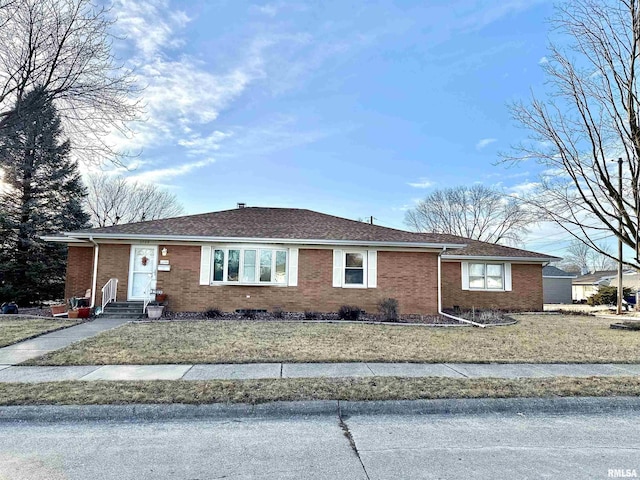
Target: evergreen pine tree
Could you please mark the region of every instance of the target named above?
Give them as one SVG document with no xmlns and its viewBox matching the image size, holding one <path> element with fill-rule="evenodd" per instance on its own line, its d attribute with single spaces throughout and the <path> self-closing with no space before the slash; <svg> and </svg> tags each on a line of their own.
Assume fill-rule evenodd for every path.
<svg viewBox="0 0 640 480">
<path fill-rule="evenodd" d="M 44 300 L 62 298 L 64 289 L 66 246 L 44 242 L 40 237 L 52 233 L 79 229 L 87 226 L 89 217 L 83 210 L 82 203 L 87 192 L 81 180 L 76 162 L 70 158 L 70 141 L 62 139 L 63 134 L 60 119 L 55 108 L 44 89 L 38 88 L 29 92 L 16 105 L 18 120 L 9 127 L 0 131 L 0 168 L 3 172 L 4 190 L 0 195 L 0 302 L 12 300 L 23 306 Z"/>
</svg>

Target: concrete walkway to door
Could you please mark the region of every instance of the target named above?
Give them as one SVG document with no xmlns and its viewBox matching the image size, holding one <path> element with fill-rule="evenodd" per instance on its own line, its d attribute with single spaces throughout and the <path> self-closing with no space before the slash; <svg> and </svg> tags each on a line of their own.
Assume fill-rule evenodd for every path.
<svg viewBox="0 0 640 480">
<path fill-rule="evenodd" d="M 101 332 L 115 328 L 130 321 L 126 319 L 106 318 L 100 318 L 95 320 L 39 336 L 35 338 L 14 344 L 0 349 L 0 367 L 5 366 L 14 365 L 46 354 L 52 351 L 60 349 L 74 343 L 96 335 Z"/>
</svg>

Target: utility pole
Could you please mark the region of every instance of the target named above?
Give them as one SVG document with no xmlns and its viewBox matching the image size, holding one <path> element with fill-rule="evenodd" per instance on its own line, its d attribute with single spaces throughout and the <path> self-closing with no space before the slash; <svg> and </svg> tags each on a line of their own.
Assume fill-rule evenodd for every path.
<svg viewBox="0 0 640 480">
<path fill-rule="evenodd" d="M 620 236 L 618 238 L 618 268 L 617 277 L 618 281 L 617 298 L 617 305 L 616 314 L 621 316 L 622 312 L 623 290 L 623 244 Z M 623 234 L 622 233 L 622 197 L 623 193 L 622 174 L 623 159 L 620 157 L 618 160 L 618 191 L 619 195 L 618 204 L 618 219 L 619 235 Z"/>
<path fill-rule="evenodd" d="M 373 225 L 374 223 L 374 217 L 372 216 L 370 216 L 370 224 Z"/>
</svg>

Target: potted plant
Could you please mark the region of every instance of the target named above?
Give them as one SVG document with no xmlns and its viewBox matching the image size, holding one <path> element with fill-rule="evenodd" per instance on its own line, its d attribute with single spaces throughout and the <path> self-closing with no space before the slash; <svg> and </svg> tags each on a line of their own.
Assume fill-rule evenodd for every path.
<svg viewBox="0 0 640 480">
<path fill-rule="evenodd" d="M 147 315 L 149 319 L 159 319 L 162 315 L 164 307 L 163 305 L 148 305 L 147 308 Z"/>
<path fill-rule="evenodd" d="M 54 317 L 57 316 L 65 315 L 67 312 L 67 305 L 65 304 L 58 304 L 54 305 L 50 305 L 51 313 Z"/>
<path fill-rule="evenodd" d="M 69 298 L 68 303 L 68 308 L 67 317 L 70 318 L 78 318 L 79 316 L 78 310 L 79 300 L 76 296 Z"/>
<path fill-rule="evenodd" d="M 165 302 L 167 298 L 167 294 L 163 293 L 162 291 L 158 291 L 155 296 L 155 298 L 156 302 L 160 303 L 164 303 Z"/>
<path fill-rule="evenodd" d="M 77 310 L 78 315 L 77 318 L 89 318 L 89 317 L 91 313 L 91 308 L 87 307 L 79 307 Z"/>
</svg>

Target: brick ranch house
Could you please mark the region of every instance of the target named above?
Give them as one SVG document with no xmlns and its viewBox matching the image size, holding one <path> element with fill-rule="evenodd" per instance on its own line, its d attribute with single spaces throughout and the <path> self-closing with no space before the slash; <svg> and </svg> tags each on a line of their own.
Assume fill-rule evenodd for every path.
<svg viewBox="0 0 640 480">
<path fill-rule="evenodd" d="M 368 224 L 302 209 L 249 207 L 217 212 L 68 232 L 45 240 L 69 244 L 65 295 L 69 298 L 91 289 L 93 305 L 101 307 L 101 289 L 112 279 L 117 279 L 117 300 L 142 300 L 157 289 L 167 294 L 168 307 L 174 311 L 203 311 L 212 306 L 228 312 L 238 309 L 281 309 L 292 312 L 310 310 L 322 312 L 337 311 L 341 305 L 350 304 L 375 313 L 379 299 L 397 298 L 401 314 L 434 314 L 444 308 L 492 308 L 537 312 L 543 308 L 542 267 L 557 257 L 450 235 L 415 233 Z"/>
</svg>

